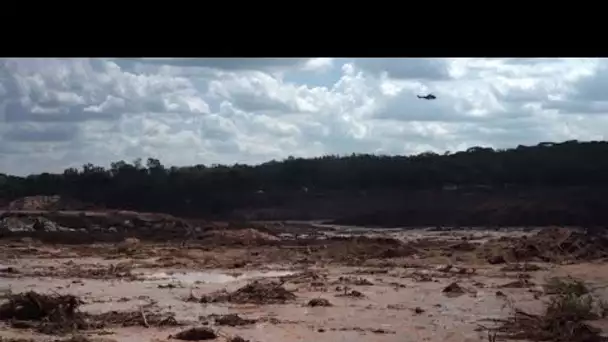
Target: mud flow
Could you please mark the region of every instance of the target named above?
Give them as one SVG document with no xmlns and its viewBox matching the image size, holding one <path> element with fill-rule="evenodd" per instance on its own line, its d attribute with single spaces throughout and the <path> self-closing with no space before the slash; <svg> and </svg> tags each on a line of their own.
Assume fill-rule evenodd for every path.
<svg viewBox="0 0 608 342">
<path fill-rule="evenodd" d="M 459 342 L 512 340 L 547 341 L 602 341 L 606 325 L 606 296 L 608 239 L 600 233 L 562 228 L 492 230 L 376 229 L 322 225 L 314 223 L 255 223 L 237 228 L 219 224 L 201 228 L 172 216 L 129 212 L 35 211 L 16 210 L 0 218 L 3 229 L 0 252 L 0 318 L 2 341 L 163 341 L 196 340 L 229 341 L 413 341 Z"/>
</svg>

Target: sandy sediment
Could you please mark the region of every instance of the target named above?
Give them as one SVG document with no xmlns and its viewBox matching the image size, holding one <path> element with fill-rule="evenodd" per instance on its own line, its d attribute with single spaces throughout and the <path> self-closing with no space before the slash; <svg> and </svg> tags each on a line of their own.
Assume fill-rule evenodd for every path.
<svg viewBox="0 0 608 342">
<path fill-rule="evenodd" d="M 451 231 L 350 229 L 345 227 L 301 226 L 270 225 L 264 226 L 235 227 L 212 225 L 183 237 L 183 241 L 155 241 L 122 226 L 109 233 L 125 232 L 115 241 L 95 241 L 97 232 L 88 225 L 84 232 L 61 231 L 49 242 L 43 228 L 29 231 L 29 235 L 5 235 L 0 246 L 0 276 L 5 305 L 14 305 L 0 317 L 4 338 L 23 338 L 41 341 L 65 340 L 76 335 L 94 340 L 135 341 L 165 341 L 178 339 L 182 330 L 205 327 L 216 335 L 210 340 L 225 341 L 237 336 L 249 341 L 487 341 L 488 331 L 480 327 L 510 316 L 514 305 L 527 312 L 540 313 L 549 295 L 542 289 L 549 276 L 576 276 L 592 285 L 599 296 L 603 296 L 602 287 L 608 280 L 608 264 L 603 263 L 608 247 L 603 235 L 557 228 L 527 231 L 455 230 Z M 164 216 L 151 218 L 138 229 L 162 224 L 191 229 L 196 225 Z M 35 314 L 14 314 L 17 306 L 32 305 Z M 93 236 L 75 243 L 69 234 L 88 234 Z M 32 218 L 24 213 L 19 219 Z M 66 307 L 56 303 L 72 303 Z"/>
</svg>

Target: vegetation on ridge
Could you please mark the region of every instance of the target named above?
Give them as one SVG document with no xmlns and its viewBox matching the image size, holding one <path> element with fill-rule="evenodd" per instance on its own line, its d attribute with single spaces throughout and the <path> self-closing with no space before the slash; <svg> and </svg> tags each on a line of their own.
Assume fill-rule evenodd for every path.
<svg viewBox="0 0 608 342">
<path fill-rule="evenodd" d="M 30 195 L 60 195 L 108 207 L 167 212 L 192 215 L 219 215 L 243 208 L 270 207 L 321 198 L 372 196 L 387 193 L 405 193 L 424 190 L 443 191 L 458 188 L 474 188 L 478 189 L 604 187 L 608 184 L 608 142 L 600 141 L 588 142 L 568 141 L 561 143 L 542 143 L 535 146 L 520 146 L 510 149 L 498 150 L 476 147 L 461 152 L 440 154 L 430 153 L 408 156 L 383 156 L 364 154 L 354 154 L 350 156 L 329 156 L 307 159 L 291 157 L 282 161 L 273 161 L 254 166 L 238 164 L 231 166 L 224 165 L 179 167 L 165 167 L 159 160 L 150 158 L 145 164 L 140 160 L 130 163 L 123 161 L 112 163 L 110 168 L 86 164 L 80 169 L 67 169 L 61 174 L 45 173 L 23 177 L 0 175 L 0 197 L 7 201 Z"/>
</svg>

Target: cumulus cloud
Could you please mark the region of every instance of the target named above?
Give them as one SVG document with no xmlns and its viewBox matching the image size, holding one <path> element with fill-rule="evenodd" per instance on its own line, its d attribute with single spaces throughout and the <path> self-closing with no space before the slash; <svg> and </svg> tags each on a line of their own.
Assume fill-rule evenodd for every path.
<svg viewBox="0 0 608 342">
<path fill-rule="evenodd" d="M 169 165 L 228 163 L 256 163 L 291 155 L 307 157 L 325 154 L 374 153 L 408 153 L 453 151 L 475 146 L 507 147 L 544 141 L 604 139 L 608 126 L 608 96 L 603 90 L 608 83 L 608 64 L 603 59 L 502 59 L 306 58 L 278 59 L 219 58 L 89 59 L 0 59 L 0 173 L 26 174 L 34 172 L 58 171 L 90 162 L 106 166 L 112 161 L 154 157 Z M 434 101 L 420 100 L 415 96 L 430 92 L 438 96 Z"/>
<path fill-rule="evenodd" d="M 595 63 L 588 65 L 587 72 L 581 73 L 580 77 L 576 78 L 568 91 L 552 98 L 547 99 L 543 104 L 543 108 L 554 110 L 560 113 L 567 114 L 581 115 L 592 114 L 608 114 L 608 94 L 604 91 L 608 85 L 608 62 L 605 60 L 600 60 Z"/>
<path fill-rule="evenodd" d="M 303 67 L 311 63 L 319 65 L 324 62 L 314 61 L 319 58 L 312 59 L 302 58 L 142 58 L 140 59 L 130 59 L 129 61 L 140 63 L 146 63 L 160 65 L 168 65 L 182 67 L 198 67 L 227 70 L 273 70 L 294 67 Z"/>
<path fill-rule="evenodd" d="M 402 79 L 413 79 L 436 80 L 450 79 L 449 66 L 449 62 L 445 59 L 434 59 L 412 58 L 405 59 L 401 58 L 362 58 L 355 61 L 356 65 L 363 69 L 372 73 L 380 74 L 384 74 L 391 78 Z"/>
<path fill-rule="evenodd" d="M 332 58 L 312 58 L 305 63 L 303 69 L 309 71 L 316 71 L 323 72 L 329 69 L 333 66 L 333 63 L 334 59 Z"/>
</svg>

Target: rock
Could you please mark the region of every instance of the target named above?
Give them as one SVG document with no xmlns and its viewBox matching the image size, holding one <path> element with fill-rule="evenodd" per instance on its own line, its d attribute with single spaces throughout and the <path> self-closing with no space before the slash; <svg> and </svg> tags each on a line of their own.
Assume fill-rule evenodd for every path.
<svg viewBox="0 0 608 342">
<path fill-rule="evenodd" d="M 55 222 L 48 219 L 44 217 L 37 217 L 33 225 L 33 229 L 36 231 L 52 232 L 65 231 L 70 231 L 71 229 L 64 227 L 61 226 Z"/>
<path fill-rule="evenodd" d="M 34 222 L 33 227 L 34 231 L 40 232 L 45 231 L 45 229 L 44 224 L 40 218 L 37 218 Z"/>
<path fill-rule="evenodd" d="M 270 243 L 279 241 L 281 239 L 268 233 L 251 228 L 246 229 L 224 230 L 212 230 L 201 236 L 202 240 L 211 241 L 222 244 L 243 244 L 248 245 L 264 243 Z"/>
<path fill-rule="evenodd" d="M 22 218 L 18 217 L 4 217 L 0 222 L 0 231 L 13 232 L 49 232 L 66 231 L 70 231 L 70 229 L 63 227 L 56 223 L 44 217 L 38 217 L 34 218 L 26 217 Z"/>
<path fill-rule="evenodd" d="M 413 279 L 418 282 L 429 282 L 433 281 L 432 275 L 422 272 L 423 271 L 413 272 L 412 277 Z"/>
<path fill-rule="evenodd" d="M 500 255 L 495 255 L 488 257 L 487 262 L 493 265 L 498 264 L 502 264 L 506 263 L 504 256 Z"/>
<path fill-rule="evenodd" d="M 322 298 L 316 298 L 310 300 L 307 305 L 311 307 L 329 307 L 333 305 L 329 302 L 329 300 Z"/>
<path fill-rule="evenodd" d="M 542 270 L 542 267 L 539 266 L 535 264 L 531 264 L 525 263 L 523 264 L 512 264 L 506 265 L 500 269 L 502 270 L 500 271 L 513 272 L 529 272 Z"/>
<path fill-rule="evenodd" d="M 133 247 L 134 247 L 140 244 L 140 240 L 137 238 L 125 238 L 122 243 L 124 246 Z"/>
<path fill-rule="evenodd" d="M 466 293 L 466 292 L 458 283 L 454 282 L 453 282 L 441 291 L 449 297 L 457 297 L 462 295 Z"/>
<path fill-rule="evenodd" d="M 180 332 L 173 336 L 168 337 L 173 338 L 180 340 L 190 341 L 209 340 L 216 339 L 217 335 L 211 328 L 205 327 L 194 327 L 196 328 L 191 328 Z"/>
<path fill-rule="evenodd" d="M 356 290 L 351 290 L 351 291 L 341 294 L 335 295 L 338 297 L 349 297 L 360 298 L 364 298 L 365 296 L 364 294 Z"/>
<path fill-rule="evenodd" d="M 519 279 L 514 281 L 498 286 L 500 287 L 498 288 L 522 288 L 531 287 L 535 286 L 535 284 L 526 279 Z"/>
<path fill-rule="evenodd" d="M 249 342 L 249 340 L 245 340 L 245 339 L 239 336 L 234 336 L 230 338 L 229 337 L 228 342 Z"/>
<path fill-rule="evenodd" d="M 4 268 L 0 268 L 0 273 L 3 273 L 16 274 L 20 272 L 14 267 L 8 267 Z"/>
<path fill-rule="evenodd" d="M 387 309 L 394 310 L 403 310 L 407 309 L 407 306 L 404 304 L 398 303 L 400 304 L 389 304 L 387 305 Z"/>
<path fill-rule="evenodd" d="M 236 327 L 234 326 L 242 326 L 246 325 L 255 324 L 257 320 L 251 319 L 245 319 L 241 317 L 237 314 L 226 314 L 228 315 L 223 315 L 215 318 L 215 320 L 216 324 L 220 325 Z"/>
<path fill-rule="evenodd" d="M 386 334 L 390 333 L 390 332 L 384 329 L 378 328 L 380 329 L 375 329 L 371 330 L 372 333 L 379 334 Z"/>
<path fill-rule="evenodd" d="M 25 220 L 15 217 L 4 217 L 0 222 L 0 232 L 5 232 L 9 233 L 16 232 L 30 232 L 34 231 L 32 223 L 28 222 Z"/>
<path fill-rule="evenodd" d="M 351 284 L 351 285 L 364 286 L 370 286 L 374 285 L 372 282 L 365 278 L 347 277 L 340 276 L 338 279 L 338 283 Z"/>
<path fill-rule="evenodd" d="M 30 237 L 24 237 L 19 240 L 22 243 L 26 244 L 30 244 L 34 243 L 34 239 Z"/>
</svg>

